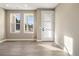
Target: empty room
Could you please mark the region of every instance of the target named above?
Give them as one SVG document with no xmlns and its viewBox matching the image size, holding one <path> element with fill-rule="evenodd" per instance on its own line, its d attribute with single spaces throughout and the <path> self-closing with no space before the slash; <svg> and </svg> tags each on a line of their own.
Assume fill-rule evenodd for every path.
<svg viewBox="0 0 79 59">
<path fill-rule="evenodd" d="M 79 41 L 78 43 L 79 39 L 79 32 L 78 34 L 79 28 L 79 3 L 0 3 L 0 56 L 79 56 Z"/>
</svg>

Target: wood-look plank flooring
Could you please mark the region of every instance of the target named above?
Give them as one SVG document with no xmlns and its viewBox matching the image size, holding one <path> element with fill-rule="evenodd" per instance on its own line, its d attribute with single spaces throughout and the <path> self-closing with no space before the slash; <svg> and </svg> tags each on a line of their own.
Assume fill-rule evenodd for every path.
<svg viewBox="0 0 79 59">
<path fill-rule="evenodd" d="M 58 47 L 55 43 L 51 42 L 30 42 L 24 41 L 26 42 L 22 41 L 23 42 L 19 41 L 20 42 L 15 41 L 13 42 L 6 42 L 0 43 L 0 56 L 64 56 L 65 55 L 62 49 Z"/>
</svg>

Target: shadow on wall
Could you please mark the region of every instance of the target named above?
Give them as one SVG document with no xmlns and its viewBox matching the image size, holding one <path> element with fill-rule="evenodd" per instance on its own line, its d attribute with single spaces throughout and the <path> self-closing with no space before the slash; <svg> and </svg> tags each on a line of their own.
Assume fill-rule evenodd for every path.
<svg viewBox="0 0 79 59">
<path fill-rule="evenodd" d="M 70 55 L 73 55 L 73 38 L 68 36 L 64 36 L 64 51 Z"/>
</svg>

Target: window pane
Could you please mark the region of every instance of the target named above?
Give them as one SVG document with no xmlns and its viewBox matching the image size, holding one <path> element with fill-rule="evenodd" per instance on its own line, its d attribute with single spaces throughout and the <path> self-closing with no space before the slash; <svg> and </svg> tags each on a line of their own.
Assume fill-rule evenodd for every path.
<svg viewBox="0 0 79 59">
<path fill-rule="evenodd" d="M 20 31 L 20 14 L 16 14 L 15 16 L 16 24 L 16 31 Z"/>
<path fill-rule="evenodd" d="M 33 32 L 33 28 L 34 20 L 34 15 L 32 14 L 25 14 L 24 19 L 24 28 L 25 32 Z"/>
<path fill-rule="evenodd" d="M 27 24 L 25 24 L 25 32 L 27 29 Z"/>
<path fill-rule="evenodd" d="M 16 24 L 16 30 L 20 30 L 20 24 Z"/>
<path fill-rule="evenodd" d="M 16 23 L 20 23 L 20 15 L 17 14 L 16 17 Z"/>
<path fill-rule="evenodd" d="M 33 28 L 34 16 L 28 16 L 28 22 L 27 20 L 28 26 L 28 31 L 33 31 Z"/>
<path fill-rule="evenodd" d="M 28 17 L 26 15 L 25 17 L 25 21 L 24 19 L 25 27 L 25 31 L 27 31 L 27 21 Z"/>
</svg>

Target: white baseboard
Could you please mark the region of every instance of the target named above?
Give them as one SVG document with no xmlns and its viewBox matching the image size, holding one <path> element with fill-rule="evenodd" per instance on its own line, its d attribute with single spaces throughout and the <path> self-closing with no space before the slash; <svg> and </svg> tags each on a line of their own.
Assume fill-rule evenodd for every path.
<svg viewBox="0 0 79 59">
<path fill-rule="evenodd" d="M 4 40 L 0 40 L 0 43 L 2 43 L 6 41 L 5 38 Z"/>
<path fill-rule="evenodd" d="M 33 41 L 37 39 L 35 39 L 4 39 L 7 41 Z"/>
<path fill-rule="evenodd" d="M 53 42 L 53 40 L 37 40 L 37 42 L 47 42 L 45 41 L 49 42 Z"/>
</svg>

